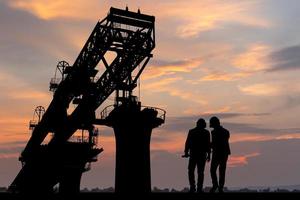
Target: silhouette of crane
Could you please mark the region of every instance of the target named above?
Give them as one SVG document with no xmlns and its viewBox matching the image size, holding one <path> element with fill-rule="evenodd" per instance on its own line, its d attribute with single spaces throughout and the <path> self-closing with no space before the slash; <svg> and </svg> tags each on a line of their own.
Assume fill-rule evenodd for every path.
<svg viewBox="0 0 300 200">
<path fill-rule="evenodd" d="M 46 110 L 41 110 L 38 121 L 31 124 L 32 134 L 19 159 L 23 164 L 20 171 L 10 186 L 10 191 L 24 193 L 38 192 L 51 193 L 58 183 L 60 193 L 70 193 L 79 192 L 81 175 L 85 171 L 89 169 L 89 164 L 97 160 L 96 156 L 104 150 L 96 147 L 95 139 L 98 135 L 98 131 L 93 124 L 109 124 L 107 118 L 96 119 L 95 111 L 115 90 L 117 94 L 115 108 L 126 105 L 126 102 L 133 102 L 132 90 L 136 87 L 137 80 L 152 56 L 151 52 L 155 48 L 154 16 L 118 9 L 112 7 L 106 18 L 98 22 L 72 66 L 65 61 L 60 61 L 57 66 L 55 76 L 50 82 L 50 91 L 54 92 L 52 101 Z M 87 132 L 87 140 L 70 141 L 71 136 L 78 131 Z M 99 63 L 105 65 L 105 70 L 98 79 L 96 67 Z M 105 56 L 109 52 L 115 52 L 115 58 L 109 63 Z M 49 133 L 54 135 L 47 144 L 42 144 Z M 71 104 L 77 105 L 72 113 L 68 114 L 67 110 Z M 154 125 L 159 125 L 164 122 L 164 112 L 162 117 L 158 117 L 159 122 Z M 155 108 L 147 108 L 147 110 L 156 112 Z M 135 105 L 141 105 L 137 101 Z M 136 71 L 135 76 L 131 74 Z"/>
</svg>

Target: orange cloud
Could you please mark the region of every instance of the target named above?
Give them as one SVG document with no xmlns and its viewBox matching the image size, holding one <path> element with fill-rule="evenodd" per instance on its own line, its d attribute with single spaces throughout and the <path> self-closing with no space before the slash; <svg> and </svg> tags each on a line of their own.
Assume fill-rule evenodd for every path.
<svg viewBox="0 0 300 200">
<path fill-rule="evenodd" d="M 158 81 L 144 84 L 143 89 L 146 90 L 155 91 L 160 88 L 164 88 L 163 87 L 177 82 L 183 79 L 180 77 L 173 77 L 171 78 L 165 78 Z"/>
<path fill-rule="evenodd" d="M 30 119 L 31 118 L 21 117 L 11 114 L 10 117 L 7 113 L 7 115 L 0 115 L 0 146 L 1 144 L 1 143 L 18 141 L 22 141 L 26 140 L 29 136 L 28 124 Z"/>
<path fill-rule="evenodd" d="M 287 140 L 300 139 L 300 133 L 284 134 L 286 133 L 276 134 L 255 134 L 251 133 L 247 134 L 246 133 L 242 134 L 236 133 L 235 134 L 231 134 L 230 143 L 247 142 L 258 142 L 276 140 Z"/>
<path fill-rule="evenodd" d="M 275 138 L 277 140 L 289 140 L 296 139 L 300 139 L 300 133 L 294 133 L 292 134 L 286 134 L 280 135 Z"/>
<path fill-rule="evenodd" d="M 271 48 L 269 46 L 261 44 L 254 44 L 250 46 L 249 46 L 246 52 L 240 54 L 235 57 L 232 61 L 232 65 L 244 71 L 250 72 L 254 72 L 264 70 L 268 68 L 270 64 L 269 63 L 266 58 L 269 53 L 271 52 Z"/>
<path fill-rule="evenodd" d="M 186 137 L 186 135 L 185 135 L 180 132 L 172 132 L 172 136 L 167 138 L 166 140 L 158 141 L 156 141 L 152 139 L 151 146 L 151 150 L 162 150 L 175 153 L 180 152 L 184 151 L 183 150 Z M 152 137 L 156 137 L 154 136 L 157 135 L 157 137 L 162 136 L 163 138 L 167 136 L 163 136 L 165 135 L 169 135 L 171 134 L 166 131 L 157 129 L 153 132 Z"/>
<path fill-rule="evenodd" d="M 255 142 L 266 141 L 273 140 L 277 137 L 272 136 L 274 135 L 260 134 L 242 134 L 234 133 L 236 134 L 231 134 L 230 143 L 245 142 Z"/>
<path fill-rule="evenodd" d="M 181 61 L 171 63 L 160 65 L 153 65 L 153 64 L 147 67 L 147 68 L 143 74 L 142 77 L 143 80 L 149 80 L 147 79 L 157 78 L 166 75 L 172 75 L 178 73 L 178 72 L 183 73 L 188 73 L 193 71 L 193 70 L 198 68 L 202 63 L 202 59 L 198 58 L 194 58 L 192 59 L 188 59 Z"/>
<path fill-rule="evenodd" d="M 99 11 L 101 11 L 101 2 L 94 0 L 89 0 L 88 3 L 84 1 L 80 0 L 73 0 L 72 2 L 65 0 L 55 0 L 57 1 L 49 0 L 29 0 L 25 1 L 21 0 L 13 0 L 9 1 L 9 5 L 14 8 L 24 10 L 33 14 L 42 19 L 47 20 L 58 18 L 64 18 L 87 19 L 97 19 Z M 97 10 L 98 7 L 98 12 L 92 12 Z"/>
<path fill-rule="evenodd" d="M 28 129 L 29 120 L 31 120 L 34 107 L 38 105 L 43 105 L 51 99 L 50 97 L 51 93 L 46 91 L 47 92 L 41 92 L 35 89 L 30 86 L 24 81 L 10 74 L 0 72 L 0 77 L 4 80 L 0 82 L 0 87 L 3 88 L 2 93 L 1 99 L 4 103 L 1 105 L 0 122 L 0 143 L 1 147 L 5 142 L 27 141 L 31 133 Z"/>
<path fill-rule="evenodd" d="M 275 96 L 279 94 L 280 94 L 280 88 L 274 85 L 262 84 L 253 84 L 255 85 L 245 86 L 238 86 L 239 90 L 243 93 L 247 95 L 260 96 Z"/>
<path fill-rule="evenodd" d="M 43 101 L 45 102 L 51 99 L 51 94 L 50 92 L 46 90 L 44 91 L 40 91 L 35 89 L 30 85 L 23 80 L 11 74 L 10 74 L 0 71 L 0 78 L 4 81 L 0 83 L 0 87 L 2 86 L 6 89 L 2 91 L 2 93 L 3 97 L 12 99 L 27 100 L 32 100 Z"/>
<path fill-rule="evenodd" d="M 27 90 L 18 90 L 10 91 L 7 95 L 9 98 L 21 100 L 27 100 L 31 99 L 32 100 L 39 100 L 51 99 L 51 94 L 48 92 L 43 92 L 35 90 L 29 89 Z"/>
<path fill-rule="evenodd" d="M 267 28 L 272 26 L 270 21 L 252 15 L 259 6 L 257 1 L 229 1 L 206 0 L 202 1 L 195 0 L 187 1 L 176 1 L 165 3 L 164 15 L 181 19 L 185 23 L 177 28 L 177 32 L 179 36 L 184 37 L 191 37 L 195 36 L 201 32 L 210 30 L 220 28 L 222 27 L 222 23 L 227 22 L 233 22 L 245 25 L 250 26 L 262 27 Z"/>
<path fill-rule="evenodd" d="M 226 2 L 215 0 L 200 0 L 178 1 L 156 1 L 155 4 L 147 2 L 140 3 L 130 1 L 126 3 L 131 7 L 140 7 L 143 3 L 143 10 L 145 10 L 152 13 L 161 19 L 168 18 L 178 19 L 178 21 L 183 23 L 177 27 L 177 34 L 182 37 L 189 37 L 196 36 L 199 32 L 220 28 L 224 22 L 232 22 L 250 26 L 267 28 L 272 26 L 271 22 L 265 18 L 253 16 L 254 12 L 259 9 L 259 1 L 234 1 Z M 47 20 L 61 18 L 84 19 L 98 19 L 99 13 L 103 12 L 106 13 L 109 6 L 125 7 L 125 2 L 100 2 L 96 0 L 91 0 L 87 2 L 80 0 L 73 0 L 72 2 L 65 0 L 59 0 L 55 1 L 49 0 L 29 0 L 25 1 L 19 0 L 9 0 L 9 5 L 14 8 L 24 10 L 33 14 L 42 19 Z"/>
<path fill-rule="evenodd" d="M 214 72 L 216 73 L 212 73 L 201 78 L 200 81 L 234 81 L 239 80 L 243 78 L 248 77 L 250 74 L 246 72 L 230 73 L 218 72 Z"/>
<path fill-rule="evenodd" d="M 176 87 L 175 87 L 172 85 L 183 79 L 180 77 L 174 77 L 172 78 L 168 78 L 162 79 L 156 82 L 149 83 L 145 83 L 143 87 L 141 88 L 144 90 L 151 93 L 162 92 L 168 93 L 169 95 L 177 97 L 182 99 L 197 103 L 202 105 L 206 105 L 207 103 L 203 96 L 199 95 L 198 95 L 194 92 L 190 92 L 186 90 L 180 89 Z"/>
<path fill-rule="evenodd" d="M 243 155 L 234 156 L 230 156 L 228 162 L 228 166 L 231 167 L 237 167 L 247 165 L 248 163 L 249 158 L 256 157 L 260 155 L 260 153 L 253 153 L 249 154 Z"/>
<path fill-rule="evenodd" d="M 18 158 L 20 155 L 20 153 L 0 153 L 0 159 L 14 158 Z"/>
<path fill-rule="evenodd" d="M 23 149 L 25 145 L 25 140 L 17 140 L 13 141 L 7 141 L 9 142 L 1 141 L 0 143 L 0 147 L 2 152 L 0 152 L 0 159 L 7 158 L 17 158 L 20 154 L 21 149 Z"/>
<path fill-rule="evenodd" d="M 231 107 L 229 106 L 224 106 L 218 109 L 212 110 L 209 110 L 202 113 L 204 114 L 219 113 L 225 113 L 230 111 L 231 109 Z"/>
<path fill-rule="evenodd" d="M 178 97 L 185 100 L 197 103 L 203 105 L 207 105 L 208 103 L 204 98 L 204 97 L 193 92 L 189 92 L 185 90 L 183 90 L 176 88 L 168 88 L 168 93 L 172 96 Z"/>
</svg>

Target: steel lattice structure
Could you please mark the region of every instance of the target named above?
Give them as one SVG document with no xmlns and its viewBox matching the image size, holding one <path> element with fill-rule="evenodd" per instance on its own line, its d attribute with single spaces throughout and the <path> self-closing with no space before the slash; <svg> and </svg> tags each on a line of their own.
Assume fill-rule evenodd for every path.
<svg viewBox="0 0 300 200">
<path fill-rule="evenodd" d="M 59 182 L 62 186 L 64 182 L 70 183 L 62 168 L 66 167 L 66 163 L 80 168 L 89 162 L 94 162 L 94 156 L 98 154 L 103 150 L 95 148 L 94 144 L 90 143 L 84 144 L 72 144 L 67 140 L 78 130 L 87 130 L 92 137 L 94 130 L 95 113 L 96 109 L 116 90 L 126 88 L 132 91 L 136 86 L 137 80 L 152 56 L 151 52 L 155 47 L 154 16 L 147 15 L 114 8 L 111 8 L 109 13 L 106 18 L 98 22 L 81 51 L 73 65 L 71 67 L 66 61 L 61 61 L 57 67 L 62 74 L 61 80 L 53 79 L 50 84 L 50 90 L 54 92 L 52 100 L 39 122 L 32 131 L 32 135 L 20 156 L 23 166 L 19 173 L 11 185 L 11 190 L 18 192 L 22 192 L 37 188 L 45 191 L 49 191 Z M 109 65 L 104 55 L 110 51 L 116 53 L 116 56 Z M 96 78 L 98 71 L 96 67 L 101 61 L 106 69 L 100 77 Z M 71 103 L 75 103 L 78 105 L 71 114 L 67 114 L 67 110 Z M 47 145 L 41 145 L 49 133 L 53 133 L 53 137 Z M 44 178 L 39 177 L 46 172 L 51 169 L 51 176 Z M 140 65 L 140 69 L 133 79 L 132 73 Z M 62 150 L 68 157 L 67 161 L 60 156 Z M 62 191 L 75 190 L 60 186 Z M 75 155 L 78 152 L 81 156 Z"/>
</svg>

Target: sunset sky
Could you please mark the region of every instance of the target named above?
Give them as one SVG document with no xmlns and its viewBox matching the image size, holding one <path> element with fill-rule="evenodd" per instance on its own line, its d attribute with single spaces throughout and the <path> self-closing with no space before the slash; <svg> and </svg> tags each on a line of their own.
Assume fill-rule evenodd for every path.
<svg viewBox="0 0 300 200">
<path fill-rule="evenodd" d="M 231 132 L 230 140 L 232 151 L 227 172 L 227 187 L 290 185 L 300 184 L 300 86 L 299 82 L 300 62 L 300 1 L 296 0 L 161 0 L 142 1 L 92 0 L 87 1 L 81 0 L 0 0 L 0 186 L 8 186 L 17 174 L 21 166 L 17 159 L 30 136 L 28 123 L 32 118 L 34 108 L 39 105 L 47 107 L 52 99 L 52 94 L 49 90 L 49 82 L 53 75 L 58 61 L 63 60 L 73 64 L 81 49 L 98 20 L 103 19 L 107 14 L 111 6 L 124 9 L 127 5 L 132 12 L 140 8 L 141 12 L 156 16 L 156 45 L 153 58 L 146 68 L 141 79 L 141 104 L 161 107 L 167 111 L 166 123 L 153 131 L 151 147 L 152 186 L 181 189 L 188 186 L 187 171 L 187 160 L 180 158 L 188 130 L 194 127 L 197 119 L 201 116 L 207 120 L 214 115 L 220 117 L 223 126 Z M 114 185 L 114 138 L 112 129 L 100 127 L 99 147 L 105 148 L 98 158 L 98 162 L 92 164 L 92 170 L 84 174 L 82 180 L 82 187 L 108 187 Z M 205 186 L 211 186 L 211 181 L 208 173 L 209 163 L 206 167 Z M 109 98 L 105 105 L 113 103 L 113 98 Z M 98 113 L 105 107 L 100 106 Z"/>
</svg>

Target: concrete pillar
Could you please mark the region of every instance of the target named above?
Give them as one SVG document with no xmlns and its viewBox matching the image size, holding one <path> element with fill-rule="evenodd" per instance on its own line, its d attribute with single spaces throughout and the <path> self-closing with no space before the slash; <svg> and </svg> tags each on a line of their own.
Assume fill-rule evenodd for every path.
<svg viewBox="0 0 300 200">
<path fill-rule="evenodd" d="M 141 106 L 134 104 L 126 104 L 115 108 L 110 114 L 109 119 L 114 130 L 116 141 L 116 157 L 115 180 L 115 191 L 121 193 L 134 192 L 147 193 L 151 192 L 151 179 L 150 156 L 150 144 L 152 129 L 161 124 L 159 119 L 157 117 L 157 111 L 153 109 L 147 109 L 141 110 Z"/>
</svg>

